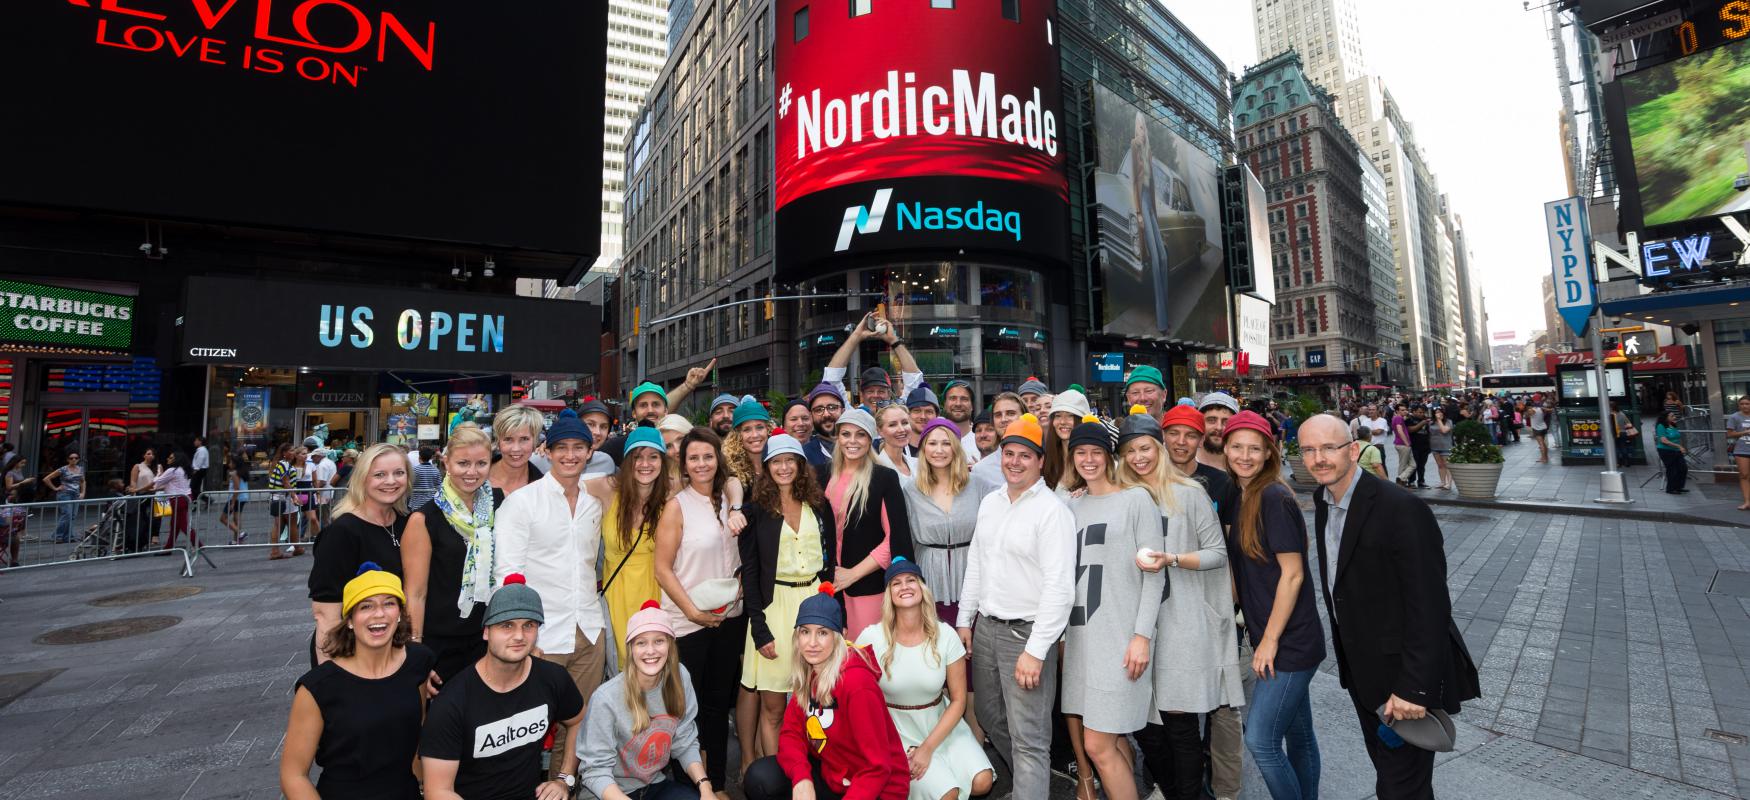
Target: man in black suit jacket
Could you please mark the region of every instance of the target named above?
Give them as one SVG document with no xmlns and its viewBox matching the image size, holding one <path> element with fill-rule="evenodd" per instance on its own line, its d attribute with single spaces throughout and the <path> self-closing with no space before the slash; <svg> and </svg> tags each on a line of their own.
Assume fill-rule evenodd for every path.
<svg viewBox="0 0 1750 800">
<path fill-rule="evenodd" d="M 1317 541 L 1321 578 L 1342 685 L 1350 691 L 1377 776 L 1376 791 L 1381 799 L 1432 798 L 1433 752 L 1407 744 L 1392 749 L 1379 740 L 1377 710 L 1383 705 L 1390 719 L 1420 719 L 1432 708 L 1458 714 L 1461 702 L 1481 696 L 1477 673 L 1467 648 L 1451 616 L 1442 533 L 1428 505 L 1407 491 L 1357 468 L 1358 450 L 1345 423 L 1333 416 L 1318 414 L 1299 428 L 1302 461 L 1322 487 L 1315 495 Z"/>
</svg>

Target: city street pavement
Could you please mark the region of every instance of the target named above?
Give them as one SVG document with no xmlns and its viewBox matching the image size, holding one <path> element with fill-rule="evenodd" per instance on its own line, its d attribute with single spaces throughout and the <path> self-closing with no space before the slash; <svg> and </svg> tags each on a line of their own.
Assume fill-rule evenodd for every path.
<svg viewBox="0 0 1750 800">
<path fill-rule="evenodd" d="M 1436 777 L 1438 795 L 1448 798 L 1732 797 L 1750 795 L 1750 747 L 1712 737 L 1709 730 L 1750 734 L 1750 531 L 1733 528 L 1442 506 L 1435 510 L 1445 530 L 1455 614 L 1480 668 L 1486 696 L 1460 715 L 1460 751 L 1441 757 Z M 303 585 L 309 558 L 269 563 L 261 550 L 213 553 L 219 569 L 198 565 L 195 579 L 179 579 L 180 559 L 159 557 L 0 574 L 0 730 L 0 799 L 53 797 L 236 798 L 278 797 L 276 769 L 291 684 L 305 668 L 309 618 Z M 1322 797 L 1368 798 L 1373 781 L 1350 702 L 1328 661 L 1312 687 L 1323 765 Z M 143 625 L 142 617 L 169 617 L 163 630 L 92 644 L 39 644 L 32 640 L 53 630 L 79 624 Z M 198 594 L 121 606 L 92 604 L 120 592 L 199 589 Z M 1243 797 L 1266 797 L 1254 772 Z M 1059 779 L 1053 796 L 1069 798 L 1072 784 Z"/>
</svg>

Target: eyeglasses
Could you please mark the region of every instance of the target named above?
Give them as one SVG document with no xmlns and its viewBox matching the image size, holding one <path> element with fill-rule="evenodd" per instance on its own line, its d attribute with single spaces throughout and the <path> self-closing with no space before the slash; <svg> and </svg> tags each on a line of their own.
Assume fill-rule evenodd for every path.
<svg viewBox="0 0 1750 800">
<path fill-rule="evenodd" d="M 811 407 L 812 412 L 825 413 L 831 413 L 843 411 L 844 406 L 839 404 L 828 404 L 826 405 L 815 406 Z"/>
<path fill-rule="evenodd" d="M 1301 452 L 1303 459 L 1309 458 L 1315 455 L 1333 459 L 1339 453 L 1349 448 L 1353 441 L 1338 444 L 1331 444 L 1314 447 L 1302 447 Z"/>
</svg>

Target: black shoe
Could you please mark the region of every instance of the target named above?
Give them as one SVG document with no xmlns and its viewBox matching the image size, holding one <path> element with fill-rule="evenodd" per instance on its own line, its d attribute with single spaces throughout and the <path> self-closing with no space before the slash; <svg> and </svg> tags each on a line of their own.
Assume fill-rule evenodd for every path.
<svg viewBox="0 0 1750 800">
<path fill-rule="evenodd" d="M 1430 487 L 1425 483 L 1418 483 L 1415 488 L 1422 489 L 1426 489 Z"/>
<path fill-rule="evenodd" d="M 1689 493 L 1690 490 L 1686 489 L 1680 489 L 1675 492 L 1679 494 L 1684 494 Z"/>
</svg>

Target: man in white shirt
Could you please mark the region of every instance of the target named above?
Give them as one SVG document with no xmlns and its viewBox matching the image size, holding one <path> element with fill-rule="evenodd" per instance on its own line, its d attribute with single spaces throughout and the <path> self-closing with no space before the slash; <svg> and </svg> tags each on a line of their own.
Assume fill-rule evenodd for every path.
<svg viewBox="0 0 1750 800">
<path fill-rule="evenodd" d="M 602 506 L 580 479 L 594 449 L 592 435 L 574 412 L 566 408 L 546 431 L 546 446 L 553 468 L 540 479 L 508 496 L 496 513 L 494 574 L 499 583 L 510 573 L 524 574 L 527 585 L 541 596 L 544 620 L 537 639 L 537 656 L 564 667 L 584 697 L 589 697 L 603 680 L 605 649 L 602 637 L 607 618 L 597 592 L 597 558 L 601 535 Z M 556 741 L 564 741 L 564 731 L 555 729 Z"/>
<path fill-rule="evenodd" d="M 849 397 L 844 381 L 851 359 L 865 339 L 875 337 L 887 343 L 901 372 L 901 384 L 899 392 L 895 396 L 889 376 L 881 368 L 872 366 L 864 370 L 858 389 L 858 404 L 872 415 L 879 411 L 878 407 L 898 398 L 902 400 L 923 382 L 923 373 L 898 335 L 893 324 L 871 312 L 847 334 L 846 340 L 833 355 L 822 374 L 822 382 L 833 385 L 841 396 Z"/>
<path fill-rule="evenodd" d="M 980 505 L 960 601 L 957 628 L 963 644 L 972 655 L 972 680 L 977 716 L 998 752 L 1008 759 L 1013 773 L 1014 800 L 1047 800 L 1051 778 L 1049 760 L 1057 670 L 1044 665 L 1068 623 L 1073 602 L 1077 551 L 1074 516 L 1041 479 L 1044 455 L 1042 431 L 1036 417 L 1024 415 L 1006 429 L 999 450 L 1005 487 L 987 495 Z"/>
<path fill-rule="evenodd" d="M 312 473 L 312 488 L 319 490 L 333 488 L 338 469 L 330 450 L 324 449 L 316 449 L 311 453 Z M 319 520 L 327 521 L 326 507 L 333 497 L 334 491 L 314 491 L 314 504 L 318 507 Z"/>
<path fill-rule="evenodd" d="M 199 503 L 202 495 L 206 488 L 207 473 L 210 466 L 211 456 L 206 447 L 203 437 L 196 437 L 193 441 L 193 452 L 190 467 L 192 471 L 190 480 L 191 488 L 191 502 Z"/>
</svg>

